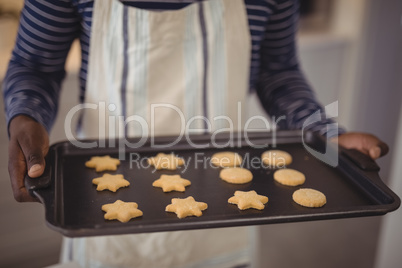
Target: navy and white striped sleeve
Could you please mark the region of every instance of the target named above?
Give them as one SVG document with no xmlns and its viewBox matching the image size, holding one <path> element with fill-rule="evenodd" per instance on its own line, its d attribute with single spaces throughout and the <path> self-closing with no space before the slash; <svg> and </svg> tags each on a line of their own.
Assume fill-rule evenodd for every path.
<svg viewBox="0 0 402 268">
<path fill-rule="evenodd" d="M 23 114 L 29 116 L 43 125 L 49 132 L 53 124 L 57 113 L 60 85 L 65 73 L 64 67 L 66 58 L 72 42 L 76 38 L 79 31 L 79 19 L 70 1 L 52 0 L 26 0 L 20 19 L 20 25 L 15 45 L 5 78 L 3 86 L 7 125 L 15 116 Z"/>
<path fill-rule="evenodd" d="M 261 49 L 261 67 L 260 78 L 256 87 L 258 95 L 264 108 L 268 114 L 278 119 L 281 115 L 287 117 L 278 122 L 278 127 L 282 129 L 302 129 L 306 119 L 317 111 L 323 111 L 322 107 L 318 102 L 315 95 L 299 67 L 296 49 L 296 43 L 295 38 L 297 30 L 298 16 L 298 0 L 286 0 L 277 2 L 275 9 L 271 15 L 266 28 L 265 37 Z M 331 119 L 327 119 L 322 113 L 320 120 L 305 127 L 306 130 L 316 131 L 329 137 L 335 136 L 337 132 L 341 133 L 345 131 L 338 128 Z"/>
</svg>

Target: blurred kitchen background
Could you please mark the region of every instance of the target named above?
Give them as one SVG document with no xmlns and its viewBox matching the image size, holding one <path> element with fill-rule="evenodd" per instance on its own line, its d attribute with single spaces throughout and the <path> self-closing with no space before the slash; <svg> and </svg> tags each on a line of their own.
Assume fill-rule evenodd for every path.
<svg viewBox="0 0 402 268">
<path fill-rule="evenodd" d="M 401 108 L 402 94 L 402 33 L 401 24 L 402 0 L 302 0 L 302 16 L 298 40 L 301 63 L 306 75 L 323 105 L 339 100 L 339 113 L 338 122 L 351 131 L 364 131 L 376 134 L 390 146 L 390 154 L 377 161 L 382 168 L 380 173 L 383 179 L 398 195 L 402 197 L 402 112 Z M 402 267 L 402 208 L 386 216 L 260 226 L 260 255 L 259 262 L 261 267 L 346 267 L 363 268 Z M 61 243 L 61 236 L 45 226 L 43 207 L 39 204 L 20 204 L 13 200 L 7 169 L 7 136 L 3 103 L 0 102 L 1 129 L 0 134 L 0 188 L 0 267 L 44 267 L 58 262 Z M 64 81 L 58 120 L 51 135 L 51 143 L 66 139 L 63 128 L 64 116 L 71 107 L 78 103 L 78 73 L 80 62 L 80 51 L 78 43 L 74 43 L 66 65 L 67 75 Z M 19 13 L 23 5 L 23 0 L 0 0 L 0 82 L 3 80 L 18 26 Z M 264 114 L 255 95 L 250 95 L 249 115 Z"/>
</svg>

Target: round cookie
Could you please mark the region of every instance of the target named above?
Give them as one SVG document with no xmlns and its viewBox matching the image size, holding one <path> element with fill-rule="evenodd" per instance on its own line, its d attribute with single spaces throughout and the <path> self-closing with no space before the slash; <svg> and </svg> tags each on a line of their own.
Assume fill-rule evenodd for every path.
<svg viewBox="0 0 402 268">
<path fill-rule="evenodd" d="M 222 167 L 233 167 L 240 166 L 242 162 L 243 159 L 242 158 L 239 154 L 232 152 L 227 151 L 223 152 L 219 152 L 214 154 L 211 159 L 211 163 L 215 166 Z"/>
<path fill-rule="evenodd" d="M 305 178 L 304 174 L 298 171 L 293 169 L 289 169 L 285 168 L 286 169 L 281 169 L 276 171 L 273 175 L 274 178 L 278 183 L 289 186 L 295 186 L 303 184 L 305 182 Z"/>
<path fill-rule="evenodd" d="M 269 150 L 264 152 L 261 156 L 263 163 L 268 166 L 273 168 L 282 167 L 289 165 L 292 161 L 292 156 L 288 153 L 284 151 L 280 150 Z"/>
<path fill-rule="evenodd" d="M 220 178 L 225 181 L 229 183 L 238 184 L 242 184 L 250 182 L 253 178 L 253 177 L 252 173 L 248 170 L 243 168 L 239 168 L 235 167 L 236 168 L 226 168 L 220 171 Z"/>
<path fill-rule="evenodd" d="M 307 188 L 302 188 L 300 189 L 295 191 L 292 196 L 293 200 L 298 204 L 302 206 L 309 207 L 321 207 L 325 205 L 326 203 L 326 196 L 321 192 L 313 189 Z"/>
</svg>

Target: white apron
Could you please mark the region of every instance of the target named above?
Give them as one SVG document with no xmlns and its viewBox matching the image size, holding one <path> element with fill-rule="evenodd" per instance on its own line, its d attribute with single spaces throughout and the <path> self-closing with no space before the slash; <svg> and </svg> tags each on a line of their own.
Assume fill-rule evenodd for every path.
<svg viewBox="0 0 402 268">
<path fill-rule="evenodd" d="M 184 130 L 182 126 L 195 116 L 202 116 L 210 120 L 210 129 L 205 120 L 193 120 L 190 126 L 191 130 L 198 129 L 202 132 L 231 127 L 235 130 L 241 128 L 238 121 L 242 115 L 248 88 L 250 56 L 250 36 L 245 5 L 243 0 L 213 0 L 192 4 L 180 10 L 156 12 L 125 6 L 117 0 L 95 0 L 93 14 L 91 40 L 85 102 L 96 104 L 99 109 L 85 109 L 81 128 L 81 136 L 87 138 L 96 138 L 153 135 L 178 135 Z M 250 262 L 251 247 L 250 238 L 250 228 L 221 228 L 190 231 L 181 231 L 145 234 L 78 238 L 69 240 L 70 246 L 64 243 L 65 255 L 85 267 L 232 267 Z M 124 120 L 132 115 L 140 116 L 147 125 L 141 125 L 139 121 L 130 123 L 124 128 Z M 233 122 L 223 119 L 213 120 L 218 116 L 228 116 Z M 99 119 L 100 112 L 105 114 L 105 119 Z"/>
</svg>

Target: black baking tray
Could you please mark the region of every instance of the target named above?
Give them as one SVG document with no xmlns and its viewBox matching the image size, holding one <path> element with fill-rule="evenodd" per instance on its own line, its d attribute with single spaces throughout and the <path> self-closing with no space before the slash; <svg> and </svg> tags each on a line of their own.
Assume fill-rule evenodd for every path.
<svg viewBox="0 0 402 268">
<path fill-rule="evenodd" d="M 148 138 L 140 148 L 131 148 L 139 139 L 97 141 L 97 146 L 93 148 L 80 148 L 67 141 L 52 145 L 49 150 L 46 169 L 44 175 L 37 179 L 26 178 L 26 187 L 44 204 L 46 221 L 50 227 L 66 236 L 74 237 L 198 229 L 305 221 L 378 215 L 382 215 L 397 209 L 400 205 L 400 198 L 387 187 L 379 177 L 378 167 L 372 160 L 356 151 L 339 150 L 339 163 L 335 168 L 325 163 L 325 156 L 320 160 L 311 155 L 305 146 L 321 152 L 337 149 L 331 146 L 326 149 L 326 142 L 322 137 L 309 132 L 293 131 L 279 131 L 275 133 L 255 132 L 213 135 L 195 135 L 187 137 L 166 137 Z M 211 167 L 207 158 L 219 151 L 234 151 L 246 158 L 245 163 L 257 162 L 263 152 L 268 149 L 279 149 L 289 152 L 293 157 L 293 161 L 288 167 L 301 171 L 306 177 L 306 182 L 301 186 L 293 187 L 280 185 L 272 179 L 275 170 L 258 165 L 248 166 L 254 177 L 251 183 L 235 185 L 224 182 L 219 177 L 220 168 Z M 115 193 L 108 191 L 97 192 L 91 180 L 104 174 L 85 167 L 84 163 L 92 156 L 107 155 L 118 157 L 123 147 L 125 159 L 113 174 L 123 174 L 131 183 L 130 187 L 120 189 Z M 144 215 L 125 223 L 105 220 L 101 206 L 106 203 L 112 203 L 118 199 L 128 202 L 137 202 Z M 174 213 L 165 212 L 165 207 L 170 203 L 172 198 L 184 198 L 191 195 L 198 201 L 206 202 L 208 206 L 201 217 L 189 217 L 179 220 Z M 129 160 L 140 158 L 139 163 L 146 164 L 145 159 L 159 152 L 172 153 L 184 158 L 190 164 L 175 171 L 156 171 L 151 167 L 141 167 Z M 238 190 L 246 191 L 254 190 L 259 194 L 267 196 L 270 200 L 263 211 L 252 209 L 241 211 L 236 206 L 226 202 Z M 320 208 L 305 208 L 292 201 L 292 193 L 299 188 L 312 188 L 323 192 L 327 198 L 327 204 Z M 179 174 L 193 183 L 182 193 L 176 192 L 164 193 L 161 188 L 152 187 L 152 182 L 159 178 L 161 174 Z M 174 145 L 162 147 L 176 141 Z"/>
</svg>

